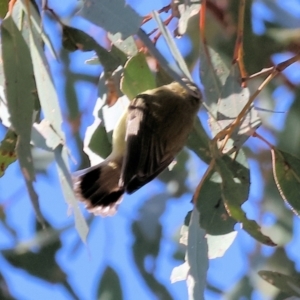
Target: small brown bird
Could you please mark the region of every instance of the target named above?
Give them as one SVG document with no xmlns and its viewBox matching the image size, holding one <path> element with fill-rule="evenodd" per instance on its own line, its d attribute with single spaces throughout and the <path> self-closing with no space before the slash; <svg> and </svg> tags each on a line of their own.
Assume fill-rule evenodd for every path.
<svg viewBox="0 0 300 300">
<path fill-rule="evenodd" d="M 192 128 L 201 103 L 201 93 L 195 84 L 185 80 L 188 90 L 176 82 L 152 90 L 148 90 L 136 96 L 118 122 L 113 133 L 112 152 L 104 161 L 97 165 L 75 173 L 73 178 L 75 194 L 79 199 L 85 203 L 88 211 L 100 216 L 110 216 L 115 214 L 124 192 L 131 194 L 152 180 L 166 168 L 174 159 L 176 155 L 183 147 Z"/>
</svg>

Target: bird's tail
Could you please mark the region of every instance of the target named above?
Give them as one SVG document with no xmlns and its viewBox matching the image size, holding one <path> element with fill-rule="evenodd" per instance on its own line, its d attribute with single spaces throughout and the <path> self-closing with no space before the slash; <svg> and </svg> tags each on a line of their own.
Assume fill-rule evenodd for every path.
<svg viewBox="0 0 300 300">
<path fill-rule="evenodd" d="M 107 216 L 111 216 L 116 213 L 118 205 L 122 200 L 122 196 L 124 192 L 124 188 L 119 186 L 122 164 L 122 159 L 116 161 L 108 158 L 98 165 L 76 172 L 73 175 L 74 190 L 77 197 L 83 202 L 84 202 L 88 211 L 96 215 Z"/>
</svg>

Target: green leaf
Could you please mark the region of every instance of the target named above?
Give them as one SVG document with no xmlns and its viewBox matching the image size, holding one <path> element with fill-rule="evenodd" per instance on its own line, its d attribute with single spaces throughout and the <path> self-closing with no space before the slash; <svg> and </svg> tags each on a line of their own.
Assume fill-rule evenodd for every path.
<svg viewBox="0 0 300 300">
<path fill-rule="evenodd" d="M 296 157 L 290 154 L 283 151 L 276 149 L 272 149 L 273 172 L 274 176 L 277 187 L 281 195 L 284 200 L 291 208 L 294 213 L 299 216 L 300 214 L 300 190 L 299 186 L 300 182 L 300 160 Z"/>
<path fill-rule="evenodd" d="M 9 129 L 6 134 L 0 145 L 0 176 L 1 178 L 4 174 L 5 170 L 7 169 L 9 165 L 16 161 L 16 149 L 17 137 L 18 137 L 14 131 Z"/>
<path fill-rule="evenodd" d="M 212 170 L 204 180 L 203 185 L 200 191 L 199 196 L 197 200 L 197 208 L 199 211 L 201 216 L 200 221 L 200 226 L 205 229 L 208 234 L 215 235 L 222 235 L 227 234 L 234 231 L 234 227 L 237 221 L 231 217 L 228 213 L 226 209 L 222 200 L 222 180 L 219 174 L 213 170 Z"/>
<path fill-rule="evenodd" d="M 186 146 L 190 149 L 203 161 L 208 164 L 211 160 L 212 158 L 210 146 L 210 139 L 206 133 L 199 119 L 200 118 L 196 118 L 193 130 L 189 135 L 186 145 Z"/>
<path fill-rule="evenodd" d="M 103 66 L 106 72 L 112 72 L 120 66 L 125 64 L 127 58 L 125 54 L 113 46 L 111 50 L 109 51 L 104 48 L 97 43 L 93 38 L 86 33 L 78 29 L 65 25 L 63 25 L 63 30 L 62 43 L 64 48 L 70 51 L 80 50 L 83 51 L 90 51 L 94 50 L 96 52 L 100 62 Z"/>
<path fill-rule="evenodd" d="M 29 250 L 27 251 L 23 251 L 23 247 L 12 249 L 3 250 L 1 251 L 6 260 L 14 266 L 18 268 L 22 268 L 30 274 L 52 283 L 58 283 L 62 282 L 66 279 L 66 275 L 62 269 L 57 265 L 55 258 L 56 253 L 61 247 L 61 243 L 57 235 L 49 244 L 45 244 L 45 246 L 34 252 Z M 46 236 L 48 235 L 48 230 L 43 230 L 42 234 Z"/>
<path fill-rule="evenodd" d="M 216 159 L 216 168 L 218 171 L 222 178 L 222 197 L 226 208 L 230 216 L 242 224 L 244 230 L 257 240 L 267 245 L 271 246 L 275 246 L 274 242 L 268 237 L 261 233 L 261 229 L 257 223 L 253 220 L 249 220 L 246 215 L 241 208 L 242 203 L 247 200 L 249 191 L 249 178 L 245 178 L 237 169 L 230 166 L 228 162 L 225 163 L 224 159 Z"/>
<path fill-rule="evenodd" d="M 113 34 L 120 33 L 123 40 L 130 36 L 135 34 L 138 30 L 142 22 L 142 18 L 123 0 L 103 0 L 89 1 L 85 0 L 83 6 L 83 7 L 78 14 L 95 24 L 101 27 L 107 31 Z"/>
<path fill-rule="evenodd" d="M 43 223 L 43 218 L 39 208 L 38 197 L 33 186 L 33 182 L 35 179 L 35 175 L 31 152 L 31 147 L 30 143 L 31 135 L 31 129 L 34 115 L 35 97 L 35 84 L 30 53 L 27 45 L 12 16 L 9 16 L 3 20 L 1 25 L 2 45 L 2 51 L 3 67 L 5 79 L 5 88 L 7 103 L 11 118 L 10 119 L 13 127 L 18 136 L 18 141 L 16 151 L 29 195 L 38 219 Z"/>
<path fill-rule="evenodd" d="M 103 158 L 106 158 L 110 153 L 111 155 L 112 147 L 111 142 L 109 141 L 106 130 L 102 123 L 95 129 L 95 130 L 92 135 L 88 144 L 88 146 L 92 152 L 93 152 Z"/>
<path fill-rule="evenodd" d="M 262 270 L 258 272 L 259 276 L 269 283 L 276 287 L 283 292 L 289 295 L 294 296 L 300 296 L 300 288 L 299 290 L 300 282 L 300 276 L 295 276 L 287 275 L 277 272 Z"/>
<path fill-rule="evenodd" d="M 8 11 L 8 0 L 0 0 L 0 18 L 3 19 L 4 19 L 4 18 L 6 15 Z"/>
<path fill-rule="evenodd" d="M 121 89 L 124 94 L 131 100 L 135 98 L 139 94 L 145 91 L 150 89 L 154 89 L 156 86 L 155 78 L 148 66 L 145 55 L 141 52 L 135 56 L 129 59 L 125 65 L 124 70 L 124 75 L 121 81 Z"/>
<path fill-rule="evenodd" d="M 184 84 L 180 75 L 175 72 L 169 65 L 169 64 L 165 58 L 157 49 L 151 40 L 145 32 L 141 29 L 140 28 L 138 32 L 137 33 L 138 36 L 147 48 L 151 55 L 156 58 L 161 67 L 165 70 L 165 72 L 169 74 L 173 79 L 173 81 L 176 81 L 184 85 Z"/>
<path fill-rule="evenodd" d="M 114 269 L 112 267 L 108 266 L 105 270 L 103 275 L 102 276 L 98 289 L 98 294 L 97 299 L 100 300 L 122 300 L 123 298 L 122 288 L 121 286 L 120 279 L 118 275 Z"/>
</svg>

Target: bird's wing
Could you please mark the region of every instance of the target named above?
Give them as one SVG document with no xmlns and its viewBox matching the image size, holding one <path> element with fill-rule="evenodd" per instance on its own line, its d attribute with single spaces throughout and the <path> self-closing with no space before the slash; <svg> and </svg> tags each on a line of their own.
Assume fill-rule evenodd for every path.
<svg viewBox="0 0 300 300">
<path fill-rule="evenodd" d="M 171 153 L 166 153 L 165 141 L 161 140 L 159 132 L 159 128 L 156 123 L 157 121 L 152 110 L 149 110 L 151 95 L 146 95 L 144 94 L 133 100 L 128 109 L 128 114 L 126 136 L 126 148 L 121 175 L 120 185 L 123 185 L 128 193 L 132 193 L 156 177 L 160 173 L 173 161 L 174 157 Z"/>
</svg>

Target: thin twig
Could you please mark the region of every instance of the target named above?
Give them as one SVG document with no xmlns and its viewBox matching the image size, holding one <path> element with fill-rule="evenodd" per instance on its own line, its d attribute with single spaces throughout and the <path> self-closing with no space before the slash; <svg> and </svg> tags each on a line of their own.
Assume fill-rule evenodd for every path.
<svg viewBox="0 0 300 300">
<path fill-rule="evenodd" d="M 152 13 L 149 14 L 143 17 L 142 25 L 143 25 L 149 21 L 153 18 Z M 171 9 L 171 5 L 170 4 L 164 7 L 159 10 L 158 9 L 158 13 L 166 12 L 166 13 Z"/>
<path fill-rule="evenodd" d="M 265 143 L 272 149 L 274 149 L 274 146 L 269 142 L 262 136 L 255 131 L 252 136 L 255 137 L 259 138 L 261 140 Z"/>
<path fill-rule="evenodd" d="M 205 26 L 206 10 L 206 0 L 203 0 L 202 3 L 200 11 L 199 25 L 200 33 L 200 37 L 202 41 L 204 46 L 206 45 L 205 30 Z"/>
<path fill-rule="evenodd" d="M 244 25 L 245 5 L 245 0 L 240 0 L 239 5 L 238 22 L 237 35 L 235 47 L 234 52 L 233 63 L 238 63 L 239 68 L 242 80 L 242 87 L 246 87 L 246 82 L 244 78 L 248 77 L 247 76 L 243 58 L 244 54 L 243 47 L 243 41 Z"/>
<path fill-rule="evenodd" d="M 8 4 L 8 10 L 7 15 L 11 15 L 12 14 L 13 6 L 15 5 L 16 1 L 17 0 L 10 0 L 10 2 Z"/>
<path fill-rule="evenodd" d="M 280 73 L 289 66 L 299 60 L 300 60 L 300 53 L 274 67 L 271 73 L 263 82 L 253 94 L 252 94 L 247 103 L 239 114 L 233 122 L 229 127 L 221 131 L 215 136 L 214 141 L 217 141 L 223 138 L 224 138 L 222 145 L 220 148 L 221 152 L 223 150 L 225 146 L 231 135 L 237 126 L 239 125 L 255 99 L 260 93 L 267 85 L 268 83 Z"/>
</svg>

